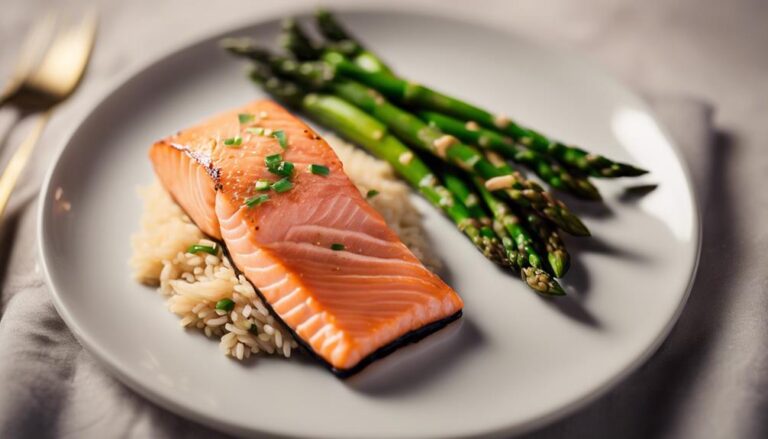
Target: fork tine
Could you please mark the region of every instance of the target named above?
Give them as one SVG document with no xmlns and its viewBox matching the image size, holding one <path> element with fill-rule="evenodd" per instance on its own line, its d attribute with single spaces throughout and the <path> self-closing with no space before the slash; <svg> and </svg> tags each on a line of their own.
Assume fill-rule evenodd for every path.
<svg viewBox="0 0 768 439">
<path fill-rule="evenodd" d="M 97 16 L 95 10 L 90 10 L 78 24 L 61 32 L 55 39 L 43 58 L 39 66 L 31 73 L 26 82 L 33 87 L 38 87 L 63 98 L 73 91 L 82 77 L 89 60 L 95 39 L 97 24 Z"/>
</svg>

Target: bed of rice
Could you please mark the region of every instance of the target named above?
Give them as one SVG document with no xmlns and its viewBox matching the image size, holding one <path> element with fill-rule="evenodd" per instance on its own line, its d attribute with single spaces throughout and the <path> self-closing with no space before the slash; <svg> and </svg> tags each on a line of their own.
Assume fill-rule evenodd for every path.
<svg viewBox="0 0 768 439">
<path fill-rule="evenodd" d="M 185 253 L 194 244 L 214 246 L 190 220 L 156 181 L 150 186 L 139 188 L 139 194 L 144 204 L 139 231 L 132 236 L 132 254 L 130 263 L 137 281 L 158 287 L 158 291 L 166 297 L 169 310 L 179 316 L 182 327 L 201 331 L 210 338 L 219 339 L 219 346 L 225 355 L 242 360 L 259 353 L 289 357 L 297 345 L 288 332 L 270 314 L 250 283 L 243 275 L 237 275 L 228 259 L 216 245 L 217 255 Z M 421 216 L 409 199 L 410 189 L 395 177 L 393 169 L 385 162 L 376 159 L 333 136 L 325 136 L 345 166 L 345 172 L 364 195 L 373 189 L 379 193 L 368 200 L 417 257 L 433 270 L 439 268 L 439 262 L 430 252 L 421 227 Z M 216 309 L 216 302 L 227 298 L 234 302 L 234 308 L 229 311 Z"/>
</svg>

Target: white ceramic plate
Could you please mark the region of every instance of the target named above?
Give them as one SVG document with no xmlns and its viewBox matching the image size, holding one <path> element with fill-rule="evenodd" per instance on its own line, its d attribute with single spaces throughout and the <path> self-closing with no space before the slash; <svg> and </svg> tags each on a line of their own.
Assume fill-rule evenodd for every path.
<svg viewBox="0 0 768 439">
<path fill-rule="evenodd" d="M 129 237 L 137 228 L 141 206 L 134 189 L 154 179 L 146 153 L 152 141 L 218 112 L 264 95 L 244 77 L 242 65 L 218 50 L 215 36 L 163 58 L 135 74 L 99 103 L 69 138 L 45 185 L 39 227 L 42 258 L 59 312 L 85 347 L 128 385 L 160 405 L 188 417 L 233 433 L 337 437 L 384 436 L 434 437 L 520 432 L 561 416 L 599 395 L 643 362 L 665 337 L 682 310 L 696 265 L 699 243 L 699 224 L 690 183 L 676 148 L 644 104 L 631 92 L 601 72 L 571 56 L 544 48 L 506 33 L 452 19 L 390 12 L 342 14 L 345 23 L 402 73 L 510 115 L 550 134 L 652 170 L 643 181 L 600 182 L 607 208 L 571 201 L 596 236 L 591 239 L 568 239 L 576 260 L 565 282 L 571 294 L 563 300 L 544 300 L 527 290 L 519 280 L 488 263 L 445 219 L 421 202 L 431 241 L 447 266 L 445 278 L 466 300 L 463 324 L 395 354 L 355 379 L 342 382 L 312 362 L 261 359 L 241 365 L 220 355 L 216 342 L 180 329 L 177 317 L 166 310 L 162 297 L 133 281 L 127 263 L 130 254 Z M 276 20 L 231 32 L 253 35 L 272 43 L 278 27 Z M 642 197 L 628 197 L 623 189 L 639 182 L 659 184 L 659 188 Z M 54 199 L 55 189 L 60 187 L 72 210 L 61 210 Z"/>
</svg>

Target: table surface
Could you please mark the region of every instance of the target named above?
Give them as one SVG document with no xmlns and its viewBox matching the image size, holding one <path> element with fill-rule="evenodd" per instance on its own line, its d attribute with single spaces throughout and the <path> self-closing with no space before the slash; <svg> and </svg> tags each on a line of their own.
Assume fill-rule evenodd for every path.
<svg viewBox="0 0 768 439">
<path fill-rule="evenodd" d="M 765 409 L 768 405 L 768 322 L 766 318 L 768 249 L 768 192 L 756 188 L 768 170 L 768 154 L 765 143 L 768 138 L 768 2 L 757 0 L 720 1 L 716 0 L 655 0 L 640 2 L 629 0 L 538 0 L 457 2 L 399 0 L 386 2 L 387 6 L 427 11 L 437 9 L 512 30 L 534 40 L 574 50 L 599 63 L 634 88 L 652 95 L 702 98 L 715 108 L 714 121 L 717 131 L 713 165 L 707 177 L 712 187 L 703 203 L 705 228 L 701 267 L 689 305 L 662 351 L 625 383 L 576 414 L 532 434 L 536 437 L 576 437 L 594 434 L 595 425 L 601 425 L 600 435 L 624 437 L 724 437 L 728 434 L 768 437 Z M 289 11 L 313 7 L 317 1 L 262 2 L 251 0 L 212 1 L 208 0 L 134 1 L 101 0 L 101 20 L 97 48 L 87 78 L 76 96 L 60 108 L 44 136 L 40 149 L 50 153 L 99 95 L 128 70 L 183 44 L 218 30 Z M 17 49 L 30 22 L 54 5 L 73 14 L 88 2 L 78 0 L 3 0 L 0 28 L 0 79 L 10 74 Z M 0 111 L 0 163 L 4 163 L 23 133 L 24 124 L 15 125 L 13 114 Z M 21 185 L 33 191 L 42 177 L 42 165 L 27 174 Z M 324 1 L 325 6 L 345 5 L 364 9 L 378 2 Z"/>
</svg>

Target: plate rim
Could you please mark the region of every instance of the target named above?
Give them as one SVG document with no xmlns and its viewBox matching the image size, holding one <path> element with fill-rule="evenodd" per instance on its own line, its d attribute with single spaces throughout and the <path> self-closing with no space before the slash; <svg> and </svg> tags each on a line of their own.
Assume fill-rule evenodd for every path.
<svg viewBox="0 0 768 439">
<path fill-rule="evenodd" d="M 81 329 L 70 313 L 52 279 L 48 261 L 50 257 L 43 239 L 46 233 L 47 203 L 52 190 L 51 183 L 64 153 L 71 145 L 73 138 L 83 126 L 111 96 L 143 72 L 182 52 L 190 50 L 230 34 L 242 32 L 250 28 L 278 20 L 287 15 L 307 16 L 311 9 L 305 6 L 292 5 L 219 26 L 189 41 L 183 41 L 153 55 L 124 72 L 95 93 L 90 105 L 85 105 L 79 116 L 57 143 L 53 159 L 45 173 L 37 209 L 36 228 L 38 258 L 56 310 L 80 344 L 104 367 L 116 378 L 150 402 L 194 422 L 211 428 L 240 436 L 259 435 L 290 438 L 298 436 L 262 429 L 245 428 L 240 425 L 223 421 L 214 415 L 180 404 L 131 377 L 103 348 Z M 600 385 L 576 399 L 523 422 L 491 427 L 464 434 L 459 437 L 474 437 L 480 435 L 517 435 L 532 431 L 573 414 L 607 393 L 648 361 L 668 337 L 679 320 L 691 294 L 699 268 L 702 244 L 702 221 L 700 203 L 688 165 L 677 142 L 641 95 L 586 54 L 540 41 L 483 19 L 459 15 L 455 12 L 430 9 L 416 3 L 406 8 L 387 8 L 381 4 L 359 5 L 334 5 L 333 10 L 341 15 L 388 13 L 443 19 L 471 26 L 484 27 L 522 41 L 531 46 L 544 50 L 559 58 L 565 58 L 578 63 L 607 80 L 635 99 L 642 111 L 650 115 L 665 138 L 681 169 L 692 208 L 692 264 L 685 289 L 673 314 L 651 343 L 633 358 L 626 367 L 607 379 Z"/>
</svg>

